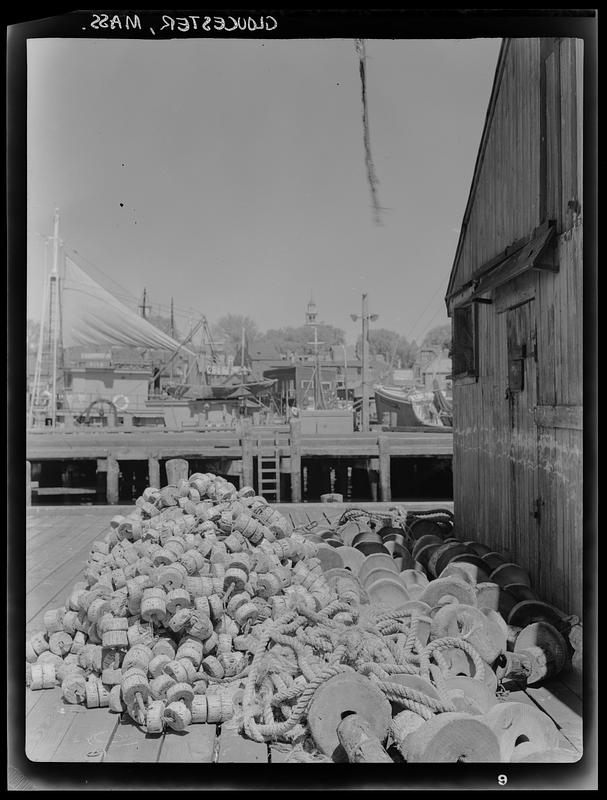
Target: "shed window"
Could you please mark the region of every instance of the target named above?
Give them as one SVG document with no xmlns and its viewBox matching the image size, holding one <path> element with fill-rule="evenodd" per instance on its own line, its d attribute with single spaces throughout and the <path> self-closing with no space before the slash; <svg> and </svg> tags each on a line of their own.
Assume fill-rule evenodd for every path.
<svg viewBox="0 0 607 800">
<path fill-rule="evenodd" d="M 454 309 L 453 326 L 452 372 L 455 377 L 474 376 L 478 375 L 477 364 L 478 349 L 477 344 L 476 304 L 473 304 Z"/>
</svg>

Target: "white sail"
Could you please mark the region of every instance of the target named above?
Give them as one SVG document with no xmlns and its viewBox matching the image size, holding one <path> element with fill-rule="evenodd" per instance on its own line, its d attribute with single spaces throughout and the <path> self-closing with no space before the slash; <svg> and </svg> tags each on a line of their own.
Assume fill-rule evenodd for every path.
<svg viewBox="0 0 607 800">
<path fill-rule="evenodd" d="M 181 347 L 181 351 L 190 355 L 195 355 L 175 340 L 135 313 L 97 283 L 70 259 L 66 257 L 64 276 L 62 282 L 62 302 L 61 306 L 62 322 L 63 346 L 114 345 L 167 349 L 173 351 Z"/>
</svg>

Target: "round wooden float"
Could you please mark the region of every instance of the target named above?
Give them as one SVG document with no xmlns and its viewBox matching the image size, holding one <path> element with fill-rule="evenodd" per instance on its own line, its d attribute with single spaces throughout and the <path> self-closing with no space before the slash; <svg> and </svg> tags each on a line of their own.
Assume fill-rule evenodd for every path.
<svg viewBox="0 0 607 800">
<path fill-rule="evenodd" d="M 450 699 L 454 704 L 457 711 L 479 715 L 484 714 L 492 708 L 498 701 L 494 691 L 483 682 L 471 677 L 461 675 L 445 679 L 445 688 Z"/>
<path fill-rule="evenodd" d="M 380 567 L 390 571 L 396 574 L 398 571 L 393 558 L 387 553 L 378 553 L 367 556 L 359 569 L 358 576 L 361 581 L 364 581 L 367 575 L 374 569 Z"/>
<path fill-rule="evenodd" d="M 355 574 L 358 574 L 359 569 L 365 561 L 366 557 L 360 551 L 353 547 L 344 545 L 339 549 L 339 555 L 345 568 L 351 571 Z"/>
<path fill-rule="evenodd" d="M 564 638 L 556 628 L 547 622 L 535 622 L 523 628 L 517 637 L 514 646 L 514 652 L 525 652 L 531 656 L 531 673 L 527 678 L 527 684 L 532 685 L 559 674 L 567 661 L 567 646 Z"/>
<path fill-rule="evenodd" d="M 434 544 L 441 545 L 444 543 L 442 538 L 434 534 L 428 534 L 423 536 L 416 540 L 411 552 L 413 557 L 417 559 L 418 554 L 422 548 L 429 544 Z"/>
<path fill-rule="evenodd" d="M 489 709 L 484 717 L 484 721 L 497 737 L 499 744 L 501 762 L 508 762 L 513 760 L 518 747 L 524 744 L 532 745 L 533 749 L 540 751 L 557 747 L 559 743 L 559 733 L 553 721 L 544 713 L 533 706 L 526 703 L 512 702 L 502 702 Z"/>
<path fill-rule="evenodd" d="M 314 741 L 320 751 L 335 761 L 345 761 L 345 754 L 340 744 L 337 732 L 338 725 L 349 713 L 356 713 L 366 721 L 374 735 L 382 742 L 386 739 L 391 720 L 391 707 L 389 702 L 371 680 L 355 673 L 342 673 L 331 678 L 320 686 L 310 704 L 307 719 Z"/>
<path fill-rule="evenodd" d="M 367 589 L 370 584 L 381 578 L 387 578 L 391 580 L 398 580 L 399 573 L 396 573 L 394 570 L 388 569 L 383 566 L 377 566 L 366 573 L 362 581 L 363 586 Z M 402 582 L 398 581 L 402 584 Z"/>
<path fill-rule="evenodd" d="M 407 736 L 405 740 L 405 757 L 408 763 L 459 763 L 498 762 L 500 757 L 499 743 L 495 734 L 483 721 L 481 717 L 458 712 L 444 712 L 433 717 Z"/>
<path fill-rule="evenodd" d="M 511 609 L 507 617 L 508 624 L 523 627 L 533 622 L 547 622 L 559 629 L 568 627 L 567 617 L 563 613 L 553 606 L 547 603 L 537 600 L 525 600 L 516 603 Z"/>
<path fill-rule="evenodd" d="M 500 566 L 508 563 L 506 558 L 502 553 L 491 551 L 481 556 L 489 568 L 493 571 L 497 569 Z"/>
<path fill-rule="evenodd" d="M 490 575 L 490 580 L 503 587 L 512 584 L 524 584 L 530 587 L 531 581 L 527 571 L 515 563 L 507 562 L 496 567 Z"/>
<path fill-rule="evenodd" d="M 380 577 L 374 581 L 365 585 L 365 589 L 371 602 L 384 604 L 393 608 L 397 608 L 410 599 L 409 594 L 401 582 L 396 578 Z"/>
<path fill-rule="evenodd" d="M 384 554 L 390 556 L 389 552 L 382 543 L 369 541 L 365 541 L 354 545 L 360 552 L 367 556 L 374 554 Z"/>
<path fill-rule="evenodd" d="M 317 548 L 315 556 L 319 561 L 323 571 L 325 572 L 330 569 L 337 568 L 343 568 L 344 565 L 339 550 L 327 544 L 322 544 Z"/>
</svg>

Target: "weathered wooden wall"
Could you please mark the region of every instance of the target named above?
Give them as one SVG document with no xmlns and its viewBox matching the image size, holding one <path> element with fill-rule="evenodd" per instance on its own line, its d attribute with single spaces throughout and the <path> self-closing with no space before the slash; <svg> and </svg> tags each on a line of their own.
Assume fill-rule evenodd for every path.
<svg viewBox="0 0 607 800">
<path fill-rule="evenodd" d="M 478 538 L 526 567 L 540 596 L 569 613 L 582 614 L 582 294 L 583 272 L 582 243 L 582 44 L 566 38 L 547 45 L 537 40 L 513 40 L 505 50 L 503 67 L 481 171 L 450 285 L 461 286 L 478 268 L 547 219 L 556 219 L 558 272 L 535 270 L 493 291 L 490 304 L 480 304 L 477 311 L 479 359 L 477 376 L 454 381 L 454 500 L 457 524 L 466 538 Z M 524 366 L 524 390 L 508 400 L 508 331 L 528 348 Z M 540 87 L 540 50 L 546 62 L 546 83 Z M 541 170 L 540 128 L 546 133 L 544 166 Z M 545 116 L 541 123 L 540 89 L 545 99 Z"/>
<path fill-rule="evenodd" d="M 461 239 L 458 248 L 458 267 L 454 289 L 466 282 L 475 270 L 500 253 L 508 246 L 534 229 L 540 222 L 539 192 L 540 158 L 540 135 L 538 110 L 540 105 L 540 39 L 512 39 L 503 43 L 503 64 L 498 65 L 499 90 L 489 109 L 489 125 L 485 139 L 481 144 L 473 188 L 473 201 L 469 203 L 464 219 Z"/>
</svg>

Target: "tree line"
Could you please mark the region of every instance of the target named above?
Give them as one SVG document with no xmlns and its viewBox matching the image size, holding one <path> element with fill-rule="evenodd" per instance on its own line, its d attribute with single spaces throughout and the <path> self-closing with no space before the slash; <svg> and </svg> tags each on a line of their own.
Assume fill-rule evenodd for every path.
<svg viewBox="0 0 607 800">
<path fill-rule="evenodd" d="M 248 346 L 256 345 L 272 348 L 282 355 L 287 356 L 291 353 L 314 353 L 314 339 L 311 327 L 304 325 L 296 327 L 291 326 L 273 329 L 262 332 L 254 321 L 248 316 L 229 314 L 220 318 L 212 327 L 213 335 L 224 342 L 229 353 L 235 355 L 240 352 L 243 327 Z M 369 352 L 372 357 L 379 357 L 393 367 L 409 368 L 413 366 L 420 348 L 434 345 L 451 349 L 451 324 L 447 323 L 433 328 L 426 334 L 419 346 L 415 340 L 409 342 L 406 337 L 397 332 L 383 328 L 369 328 Z M 317 338 L 321 348 L 326 348 L 345 345 L 345 331 L 330 324 L 321 323 L 317 326 Z M 362 336 L 359 335 L 356 344 L 356 353 L 360 358 L 361 352 Z"/>
<path fill-rule="evenodd" d="M 262 331 L 251 317 L 227 313 L 210 326 L 213 338 L 224 343 L 227 353 L 235 357 L 240 353 L 243 328 L 248 347 L 263 346 L 285 356 L 294 353 L 314 353 L 312 327 L 304 325 L 295 327 L 290 326 Z M 371 357 L 381 358 L 393 368 L 409 368 L 413 366 L 419 349 L 428 346 L 451 347 L 451 324 L 447 323 L 433 328 L 426 334 L 419 345 L 414 339 L 410 342 L 402 334 L 388 329 L 371 327 L 369 331 L 369 353 Z M 344 331 L 332 325 L 322 323 L 317 326 L 317 337 L 320 350 L 346 344 Z M 170 318 L 157 314 L 147 316 L 148 321 L 167 334 L 172 334 L 178 342 L 188 335 L 176 329 L 171 332 Z M 33 353 L 37 351 L 40 327 L 37 321 L 27 320 L 27 342 L 28 352 Z M 356 343 L 356 355 L 361 356 L 361 338 L 360 334 Z"/>
</svg>

